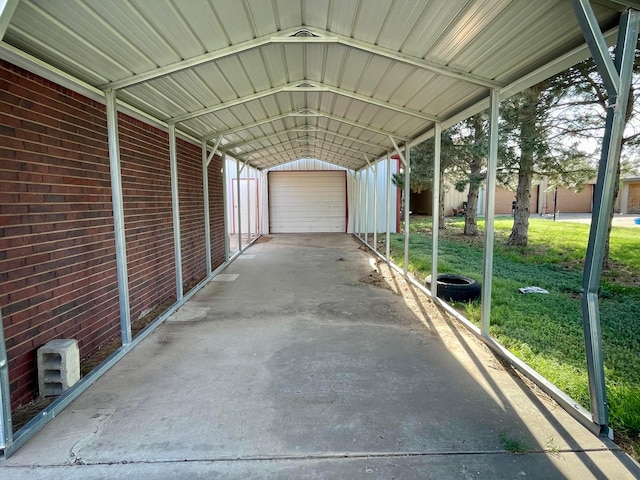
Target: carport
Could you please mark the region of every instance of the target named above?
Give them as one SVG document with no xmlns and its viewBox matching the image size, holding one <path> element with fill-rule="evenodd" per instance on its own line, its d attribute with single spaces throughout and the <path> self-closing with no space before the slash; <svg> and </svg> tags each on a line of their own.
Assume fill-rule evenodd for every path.
<svg viewBox="0 0 640 480">
<path fill-rule="evenodd" d="M 212 199 L 211 178 L 225 168 L 227 156 L 237 159 L 237 179 L 245 168 L 260 170 L 302 158 L 317 158 L 355 171 L 354 233 L 375 248 L 379 225 L 369 225 L 369 209 L 377 207 L 377 189 L 371 206 L 369 191 L 361 192 L 380 164 L 398 155 L 409 177 L 409 147 L 435 136 L 435 172 L 439 172 L 439 132 L 464 118 L 488 108 L 492 120 L 487 180 L 487 201 L 481 330 L 472 330 L 550 392 L 580 420 L 601 435 L 609 435 L 597 296 L 606 228 L 620 146 L 622 124 L 638 32 L 637 1 L 453 1 L 416 2 L 392 1 L 158 2 L 47 2 L 10 0 L 3 3 L 0 25 L 3 35 L 0 56 L 9 65 L 56 84 L 70 100 L 77 94 L 96 103 L 92 108 L 106 112 L 115 266 L 121 346 L 106 362 L 14 436 L 11 427 L 11 383 L 18 385 L 18 374 L 10 373 L 11 348 L 22 341 L 0 338 L 0 381 L 2 409 L 0 446 L 8 456 L 189 299 L 231 261 L 228 236 L 217 237 L 219 225 L 230 221 L 224 207 L 212 212 L 211 201 L 202 200 L 201 216 L 204 275 L 185 275 L 197 259 L 184 255 L 183 239 L 194 220 L 180 214 L 195 192 L 180 193 L 180 173 L 184 149 L 200 148 L 202 189 L 196 191 L 199 198 Z M 590 412 L 584 411 L 489 339 L 493 236 L 493 212 L 497 156 L 497 125 L 499 101 L 591 55 L 596 59 L 611 101 L 596 195 L 583 287 L 583 311 L 591 396 Z M 122 175 L 121 144 L 130 141 L 130 124 L 149 131 L 149 125 L 167 135 L 171 196 L 170 213 L 172 236 L 175 303 L 141 334 L 133 338 L 129 281 L 132 267 L 128 207 L 126 182 L 133 176 L 146 177 L 145 169 Z M 25 123 L 53 117 L 47 109 L 35 107 L 7 131 L 13 136 Z M 405 223 L 405 277 L 409 237 L 407 205 Z M 223 259 L 214 265 L 211 252 L 224 245 Z M 607 44 L 618 43 L 615 61 L 607 53 Z M 15 98 L 21 93 L 9 80 L 5 89 Z M 185 288 L 190 279 L 198 280 L 196 288 Z M 228 201 L 225 181 L 220 201 Z M 247 249 L 239 230 L 240 251 Z M 437 258 L 434 254 L 432 272 L 437 275 Z M 29 110 L 28 99 L 16 104 Z M 9 304 L 12 292 L 1 292 Z M 122 131 L 127 115 L 127 135 Z M 437 253 L 437 234 L 432 240 Z"/>
</svg>

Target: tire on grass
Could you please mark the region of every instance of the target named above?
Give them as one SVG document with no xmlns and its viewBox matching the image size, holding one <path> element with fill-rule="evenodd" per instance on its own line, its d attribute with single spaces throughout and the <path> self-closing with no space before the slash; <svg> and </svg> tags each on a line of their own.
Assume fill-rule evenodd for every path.
<svg viewBox="0 0 640 480">
<path fill-rule="evenodd" d="M 480 296 L 481 290 L 481 286 L 479 282 L 473 278 L 461 275 L 451 274 L 438 274 L 437 279 L 437 296 L 447 301 L 468 302 L 474 300 Z M 430 289 L 431 281 L 431 274 L 425 280 L 426 287 Z"/>
</svg>

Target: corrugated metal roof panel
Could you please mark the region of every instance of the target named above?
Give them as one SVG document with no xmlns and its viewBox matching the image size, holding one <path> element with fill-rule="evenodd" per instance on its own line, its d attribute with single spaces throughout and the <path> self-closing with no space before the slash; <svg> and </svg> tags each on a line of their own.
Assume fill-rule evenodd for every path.
<svg viewBox="0 0 640 480">
<path fill-rule="evenodd" d="M 212 138 L 228 131 L 222 145 L 244 142 L 305 125 L 326 131 L 313 133 L 314 143 L 295 146 L 296 131 L 258 143 L 268 149 L 249 158 L 255 166 L 273 165 L 302 155 L 321 154 L 329 161 L 356 167 L 366 164 L 359 152 L 382 155 L 391 145 L 387 133 L 400 139 L 410 139 L 434 125 L 432 119 L 446 120 L 487 97 L 490 86 L 497 87 L 513 82 L 584 43 L 569 1 L 563 0 L 430 0 L 281 0 L 241 2 L 234 0 L 144 0 L 109 2 L 98 0 L 21 0 L 7 30 L 4 41 L 97 88 L 119 88 L 117 97 L 161 120 L 177 119 L 177 127 L 199 138 Z M 603 26 L 610 27 L 623 6 L 604 0 L 594 3 L 594 10 Z M 379 146 L 368 148 L 367 140 Z M 337 135 L 353 137 L 353 142 Z"/>
</svg>

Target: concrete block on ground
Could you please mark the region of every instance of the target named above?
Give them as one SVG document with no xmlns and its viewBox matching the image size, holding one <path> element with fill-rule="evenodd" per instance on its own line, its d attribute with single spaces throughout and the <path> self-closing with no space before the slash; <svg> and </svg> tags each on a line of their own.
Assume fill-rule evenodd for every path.
<svg viewBox="0 0 640 480">
<path fill-rule="evenodd" d="M 78 341 L 74 339 L 57 339 L 48 342 L 37 350 L 37 356 L 39 392 L 41 397 L 54 396 L 59 395 L 72 386 L 80 379 L 80 367 Z"/>
</svg>

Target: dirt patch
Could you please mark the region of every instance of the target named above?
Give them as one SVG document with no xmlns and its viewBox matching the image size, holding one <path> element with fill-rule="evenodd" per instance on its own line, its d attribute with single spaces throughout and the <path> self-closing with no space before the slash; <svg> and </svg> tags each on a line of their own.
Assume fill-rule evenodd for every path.
<svg viewBox="0 0 640 480">
<path fill-rule="evenodd" d="M 12 412 L 12 416 L 13 432 L 15 433 L 54 401 L 58 397 L 47 397 L 43 398 L 37 398 L 26 404 L 19 407 Z M 115 337 L 99 347 L 99 349 L 91 355 L 81 360 L 80 365 L 80 369 L 81 377 L 84 377 L 118 349 L 122 344 L 119 332 Z M 176 302 L 176 297 L 171 297 L 142 317 L 132 323 L 132 335 L 134 339 L 142 330 L 156 319 Z M 189 291 L 198 284 L 201 280 L 195 280 L 185 285 L 185 293 Z"/>
<path fill-rule="evenodd" d="M 266 243 L 272 240 L 272 237 L 262 235 L 253 243 L 255 244 Z"/>
<path fill-rule="evenodd" d="M 385 277 L 377 270 L 375 270 L 370 273 L 361 277 L 359 280 L 362 283 L 368 284 L 380 288 L 386 289 L 391 291 L 395 294 L 399 295 L 401 294 L 393 289 Z"/>
</svg>

